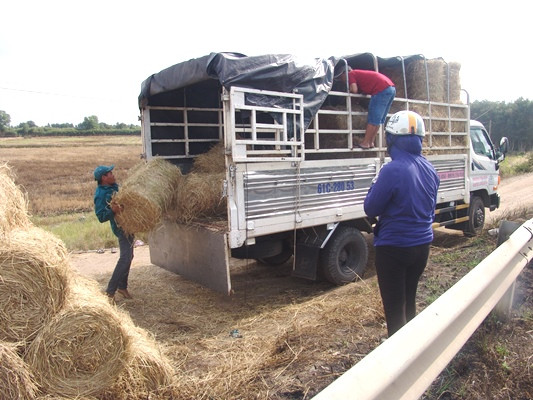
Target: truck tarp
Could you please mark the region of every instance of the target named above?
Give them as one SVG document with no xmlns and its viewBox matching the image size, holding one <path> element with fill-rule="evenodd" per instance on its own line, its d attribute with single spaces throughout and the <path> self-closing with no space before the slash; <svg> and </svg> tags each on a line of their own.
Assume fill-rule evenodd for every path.
<svg viewBox="0 0 533 400">
<path fill-rule="evenodd" d="M 290 93 L 303 94 L 304 118 L 304 124 L 306 129 L 332 88 L 336 65 L 345 65 L 344 59 L 350 65 L 357 68 L 375 69 L 377 64 L 390 66 L 403 62 L 401 61 L 424 58 L 419 56 L 384 58 L 375 57 L 369 53 L 363 53 L 350 56 L 302 59 L 296 56 L 288 54 L 272 54 L 256 56 L 248 56 L 238 53 L 212 53 L 205 56 L 176 64 L 157 73 L 152 75 L 142 83 L 139 98 L 139 108 L 150 104 L 150 98 L 159 94 L 172 91 L 212 79 L 218 80 L 219 84 L 228 89 L 233 86 Z M 259 106 L 275 106 L 272 102 L 272 97 L 264 96 L 251 96 L 247 100 Z"/>
</svg>

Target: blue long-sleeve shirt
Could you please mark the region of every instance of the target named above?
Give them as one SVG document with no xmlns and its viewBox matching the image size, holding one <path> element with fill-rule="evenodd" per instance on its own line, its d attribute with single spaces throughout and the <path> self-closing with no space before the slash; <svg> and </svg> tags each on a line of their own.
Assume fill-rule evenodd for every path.
<svg viewBox="0 0 533 400">
<path fill-rule="evenodd" d="M 108 221 L 110 221 L 111 228 L 114 234 L 118 237 L 123 234 L 122 230 L 118 227 L 114 217 L 114 214 L 110 207 L 109 203 L 114 193 L 120 189 L 116 183 L 112 185 L 98 185 L 94 195 L 94 207 L 95 213 L 98 219 L 102 223 Z"/>
<path fill-rule="evenodd" d="M 378 217 L 378 222 L 374 229 L 374 246 L 387 246 L 408 247 L 426 244 L 433 240 L 433 233 L 432 226 L 437 197 L 438 186 L 440 182 L 434 167 L 421 154 L 421 138 L 415 135 L 390 137 L 393 142 L 389 149 L 392 161 L 382 167 L 376 180 L 369 190 L 364 202 L 365 213 L 370 217 Z"/>
</svg>

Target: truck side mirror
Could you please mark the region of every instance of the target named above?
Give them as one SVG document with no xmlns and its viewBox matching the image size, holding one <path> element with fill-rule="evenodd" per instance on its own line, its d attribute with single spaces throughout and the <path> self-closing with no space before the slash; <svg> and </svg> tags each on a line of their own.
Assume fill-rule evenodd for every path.
<svg viewBox="0 0 533 400">
<path fill-rule="evenodd" d="M 508 152 L 509 146 L 508 138 L 506 137 L 502 137 L 500 141 L 500 145 L 496 155 L 497 155 L 497 160 L 499 161 L 503 161 L 505 158 L 506 153 Z"/>
</svg>

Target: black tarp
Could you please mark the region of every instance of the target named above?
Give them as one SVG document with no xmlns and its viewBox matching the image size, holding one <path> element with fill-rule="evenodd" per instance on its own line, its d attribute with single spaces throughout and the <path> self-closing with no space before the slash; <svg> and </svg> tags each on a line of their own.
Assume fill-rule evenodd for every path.
<svg viewBox="0 0 533 400">
<path fill-rule="evenodd" d="M 304 115 L 304 123 L 306 129 L 332 88 L 335 74 L 335 69 L 347 64 L 354 68 L 375 69 L 378 65 L 391 66 L 401 64 L 403 59 L 406 63 L 415 59 L 422 59 L 424 56 L 417 56 L 382 58 L 376 57 L 370 53 L 363 53 L 340 57 L 334 56 L 324 58 L 302 59 L 290 54 L 272 54 L 257 56 L 248 56 L 238 53 L 212 53 L 205 56 L 179 63 L 150 76 L 142 83 L 139 98 L 139 108 L 152 104 L 152 100 L 163 94 L 198 84 L 205 81 L 214 80 L 227 89 L 233 86 L 290 93 L 297 93 L 303 95 Z M 272 96 L 248 96 L 247 101 L 259 106 L 274 106 Z M 204 85 L 201 90 L 206 90 Z"/>
</svg>

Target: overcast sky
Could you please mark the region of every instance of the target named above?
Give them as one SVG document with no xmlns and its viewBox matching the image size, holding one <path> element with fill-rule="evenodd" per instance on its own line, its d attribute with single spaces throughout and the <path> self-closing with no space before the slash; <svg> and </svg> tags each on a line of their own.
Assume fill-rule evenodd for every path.
<svg viewBox="0 0 533 400">
<path fill-rule="evenodd" d="M 50 0 L 9 0 L 1 5 L 0 40 L 0 108 L 11 116 L 11 126 L 31 120 L 40 126 L 50 123 L 81 123 L 86 116 L 96 115 L 100 122 L 138 124 L 137 98 L 141 84 L 148 76 L 174 64 L 214 52 L 230 51 L 253 55 L 272 53 L 288 53 L 305 56 L 322 57 L 370 52 L 381 57 L 422 54 L 429 58 L 439 57 L 461 63 L 461 83 L 473 100 L 513 101 L 520 97 L 533 100 L 533 80 L 529 73 L 533 64 L 531 22 L 528 2 L 515 0 L 499 1 L 486 0 L 410 1 L 384 0 L 378 1 L 342 0 L 323 2 L 312 0 L 205 0 L 201 1 L 125 0 L 94 0 L 89 2 Z"/>
</svg>

